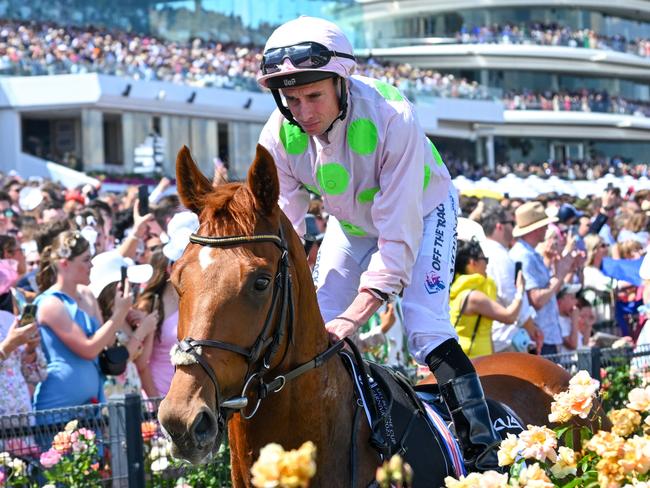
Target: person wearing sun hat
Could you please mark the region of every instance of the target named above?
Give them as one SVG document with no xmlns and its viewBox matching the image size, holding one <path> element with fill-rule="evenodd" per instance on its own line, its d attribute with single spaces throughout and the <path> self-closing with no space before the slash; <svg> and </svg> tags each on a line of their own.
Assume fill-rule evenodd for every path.
<svg viewBox="0 0 650 488">
<path fill-rule="evenodd" d="M 352 45 L 340 28 L 325 19 L 303 16 L 280 25 L 269 38 L 264 49 L 258 84 L 270 90 L 277 106 L 262 131 L 259 142 L 272 155 L 277 167 L 280 186 L 279 204 L 301 237 L 305 232 L 305 219 L 312 192 L 321 196 L 330 217 L 313 275 L 320 309 L 332 340 L 354 335 L 383 304 L 403 295 L 404 325 L 411 353 L 419 363 L 428 365 L 441 387 L 442 396 L 452 415 L 467 465 L 473 470 L 499 469 L 496 448 L 500 440 L 492 425 L 480 381 L 470 360 L 461 348 L 449 315 L 449 288 L 453 280 L 458 206 L 458 196 L 442 158 L 419 124 L 414 107 L 394 85 L 354 74 L 357 65 Z"/>
<path fill-rule="evenodd" d="M 557 353 L 559 347 L 562 343 L 562 333 L 559 318 L 559 313 L 556 295 L 564 283 L 566 277 L 570 270 L 573 258 L 569 255 L 556 261 L 552 269 L 547 268 L 541 255 L 535 250 L 536 246 L 544 240 L 546 231 L 548 225 L 558 221 L 557 216 L 549 217 L 545 212 L 544 206 L 540 202 L 533 201 L 522 204 L 515 212 L 515 226 L 512 233 L 517 240 L 510 251 L 511 260 L 521 262 L 526 284 L 526 290 L 529 301 L 536 311 L 535 323 L 544 335 L 544 343 L 541 350 L 541 354 L 550 354 Z"/>
</svg>

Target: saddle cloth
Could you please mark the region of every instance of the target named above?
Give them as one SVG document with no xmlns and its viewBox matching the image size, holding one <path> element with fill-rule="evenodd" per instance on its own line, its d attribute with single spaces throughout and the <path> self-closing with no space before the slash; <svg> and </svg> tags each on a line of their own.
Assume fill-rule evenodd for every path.
<svg viewBox="0 0 650 488">
<path fill-rule="evenodd" d="M 461 449 L 455 437 L 450 416 L 436 385 L 422 385 L 413 389 L 409 381 L 402 375 L 382 365 L 367 361 L 364 367 L 359 367 L 354 356 L 346 351 L 342 351 L 341 355 L 353 378 L 356 392 L 364 409 L 366 419 L 372 431 L 380 435 L 374 437 L 375 443 L 371 442 L 378 451 L 383 460 L 390 458 L 393 454 L 398 454 L 412 467 L 414 475 L 413 484 L 415 488 L 444 486 L 444 478 L 448 476 L 458 477 L 466 474 Z M 523 430 L 521 423 L 515 414 L 506 406 L 487 399 L 495 429 L 503 439 L 509 433 L 517 434 Z M 362 375 L 365 368 L 371 397 L 363 386 Z M 382 445 L 375 445 L 377 438 L 384 441 Z"/>
</svg>

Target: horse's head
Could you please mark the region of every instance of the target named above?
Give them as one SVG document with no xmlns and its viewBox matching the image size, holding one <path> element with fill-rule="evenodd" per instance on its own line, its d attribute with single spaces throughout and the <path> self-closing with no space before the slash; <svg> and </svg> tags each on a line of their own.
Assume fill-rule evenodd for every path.
<svg viewBox="0 0 650 488">
<path fill-rule="evenodd" d="M 174 266 L 172 281 L 179 294 L 178 344 L 171 353 L 176 369 L 168 394 L 160 405 L 159 420 L 174 443 L 174 455 L 194 462 L 200 462 L 221 443 L 226 419 L 239 410 L 244 415 L 252 415 L 259 404 L 256 397 L 262 376 L 276 367 L 285 359 L 292 334 L 292 287 L 288 270 L 289 257 L 301 247 L 299 239 L 278 207 L 279 185 L 274 161 L 266 150 L 258 144 L 256 157 L 249 171 L 246 183 L 231 183 L 214 187 L 195 165 L 186 146 L 179 152 L 177 160 L 177 181 L 180 198 L 185 206 L 199 215 L 200 226 L 181 258 Z"/>
</svg>

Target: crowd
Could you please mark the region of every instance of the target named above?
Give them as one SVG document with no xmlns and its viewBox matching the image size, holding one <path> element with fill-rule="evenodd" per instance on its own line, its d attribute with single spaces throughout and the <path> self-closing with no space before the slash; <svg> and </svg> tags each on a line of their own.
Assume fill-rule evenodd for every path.
<svg viewBox="0 0 650 488">
<path fill-rule="evenodd" d="M 646 117 L 650 115 L 650 102 L 628 100 L 618 96 L 612 96 L 606 91 L 584 89 L 573 92 L 565 91 L 546 91 L 541 93 L 525 90 L 521 92 L 506 92 L 503 96 L 504 107 L 508 110 L 530 110 L 563 111 L 574 111 L 608 113 L 637 115 Z"/>
<path fill-rule="evenodd" d="M 433 289 L 448 288 L 450 292 L 450 319 L 459 335 L 461 346 L 470 357 L 511 350 L 545 355 L 583 350 L 594 346 L 631 345 L 638 339 L 646 318 L 643 304 L 650 300 L 650 271 L 650 258 L 642 268 L 641 263 L 650 242 L 650 191 L 642 190 L 622 195 L 618 187 L 608 186 L 603 194 L 580 200 L 567 195 L 548 193 L 528 201 L 506 197 L 500 200 L 462 196 L 454 279 L 452 283 L 442 283 L 435 276 L 427 277 L 426 286 Z M 409 361 L 401 330 L 401 304 L 399 300 L 385 307 L 368 323 L 355 340 L 372 357 L 408 371 Z M 315 261 L 316 249 L 326 226 L 326 212 L 317 196 L 313 198 L 308 223 L 308 235 L 315 235 L 308 252 L 311 265 Z M 645 344 L 650 339 L 641 337 Z"/>
<path fill-rule="evenodd" d="M 169 281 L 170 266 L 181 256 L 190 233 L 199 222 L 196 216 L 181 209 L 176 194 L 165 195 L 170 182 L 164 178 L 141 205 L 136 186 L 121 194 L 99 193 L 90 185 L 71 190 L 50 181 L 26 181 L 16 176 L 4 176 L 0 183 L 0 385 L 5 394 L 0 397 L 0 415 L 102 402 L 114 395 L 131 392 L 153 397 L 163 396 L 169 387 L 174 370 L 169 360 L 169 350 L 175 342 L 178 317 L 178 296 Z"/>
<path fill-rule="evenodd" d="M 45 75 L 95 72 L 146 80 L 158 80 L 204 87 L 212 87 L 258 91 L 259 87 L 256 81 L 261 59 L 261 48 L 254 45 L 231 44 L 195 39 L 188 43 L 164 41 L 153 36 L 139 35 L 125 30 L 117 31 L 31 22 L 14 22 L 6 20 L 0 23 L 0 74 L 17 75 Z M 412 100 L 425 96 L 482 100 L 494 98 L 497 93 L 475 81 L 405 64 L 388 63 L 369 58 L 358 65 L 358 73 L 395 85 Z M 630 100 L 603 92 L 585 89 L 575 92 L 508 92 L 502 96 L 507 109 L 586 111 L 650 116 L 650 103 Z"/>
<path fill-rule="evenodd" d="M 646 57 L 650 57 L 650 41 L 646 39 L 628 39 L 621 35 L 609 36 L 601 35 L 590 29 L 581 29 L 573 30 L 568 27 L 559 25 L 555 23 L 547 24 L 537 22 L 528 24 L 513 24 L 482 26 L 474 26 L 470 28 L 463 26 L 456 36 L 457 42 L 464 43 L 531 44 L 549 46 L 565 46 L 575 48 L 585 48 L 616 51 Z"/>
<path fill-rule="evenodd" d="M 531 176 L 536 176 L 545 179 L 554 176 L 566 180 L 595 180 L 610 175 L 621 177 L 629 176 L 634 178 L 647 177 L 650 171 L 648 163 L 633 163 L 627 162 L 621 157 L 617 156 L 610 158 L 564 160 L 566 161 L 551 160 L 540 162 L 511 162 L 505 161 L 497 163 L 494 171 L 490 171 L 484 166 L 473 164 L 467 160 L 456 157 L 450 152 L 444 151 L 442 155 L 449 170 L 453 177 L 462 176 L 471 180 L 479 180 L 485 177 L 496 180 L 511 174 L 524 178 Z"/>
</svg>

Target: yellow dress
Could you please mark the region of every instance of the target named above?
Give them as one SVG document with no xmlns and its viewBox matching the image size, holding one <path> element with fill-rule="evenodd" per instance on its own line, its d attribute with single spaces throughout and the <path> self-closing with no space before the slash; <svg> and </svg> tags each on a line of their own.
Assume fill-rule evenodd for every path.
<svg viewBox="0 0 650 488">
<path fill-rule="evenodd" d="M 471 358 L 490 354 L 493 352 L 491 336 L 492 320 L 481 316 L 473 345 L 471 341 L 474 330 L 477 326 L 477 315 L 464 315 L 458 321 L 458 317 L 463 301 L 471 290 L 479 290 L 492 300 L 496 300 L 497 287 L 493 279 L 477 274 L 470 275 L 458 275 L 452 284 L 450 291 L 450 318 L 459 336 L 459 342 L 464 352 Z"/>
</svg>

